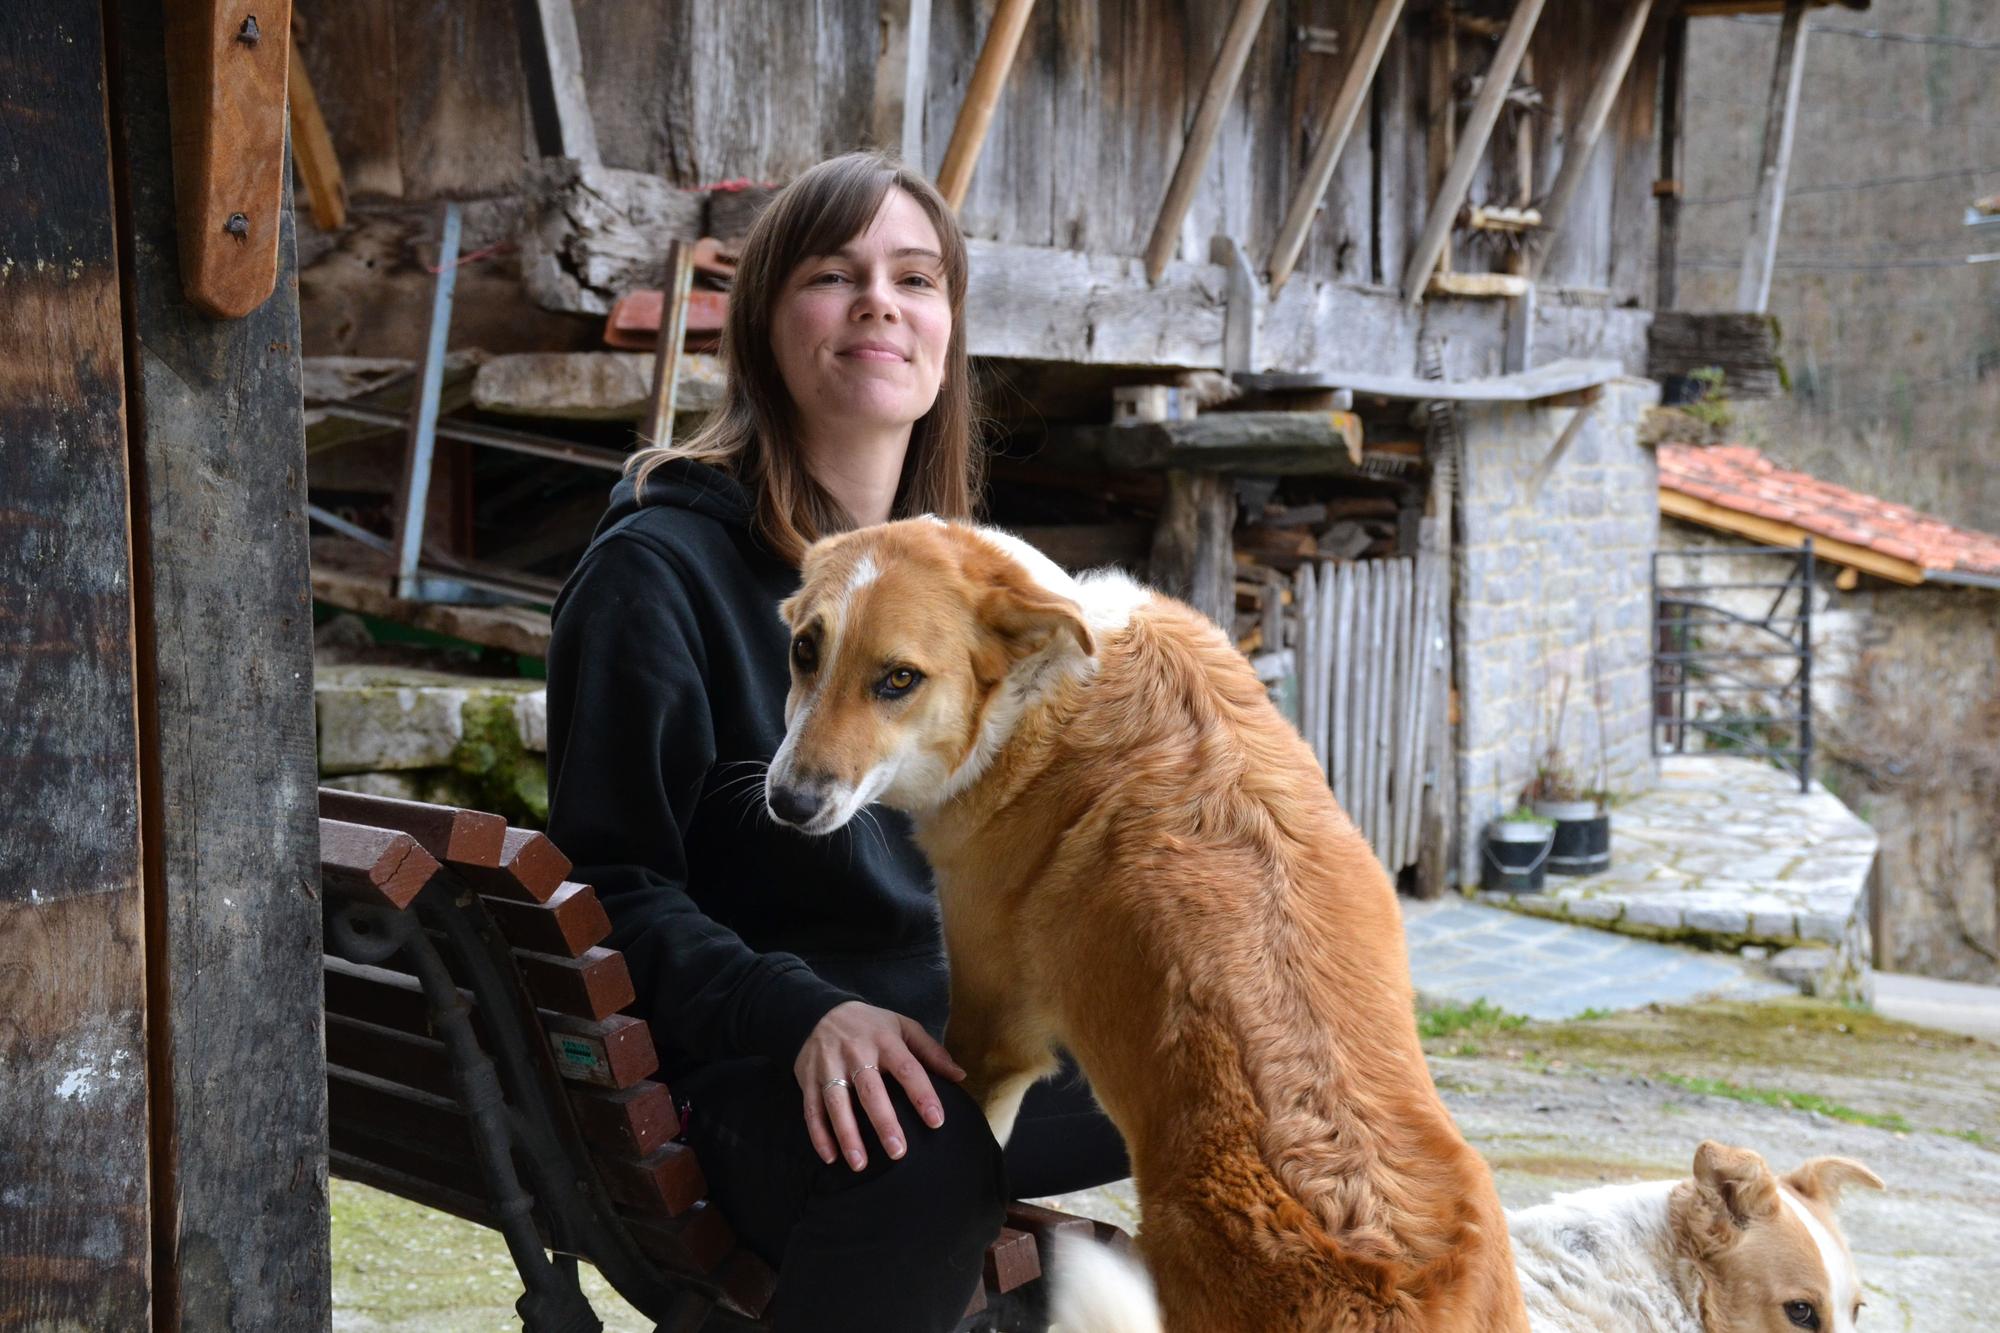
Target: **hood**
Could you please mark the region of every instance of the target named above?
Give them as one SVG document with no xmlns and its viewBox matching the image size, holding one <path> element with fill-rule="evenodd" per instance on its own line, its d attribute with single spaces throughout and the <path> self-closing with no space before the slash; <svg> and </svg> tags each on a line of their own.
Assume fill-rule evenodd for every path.
<svg viewBox="0 0 2000 1333">
<path fill-rule="evenodd" d="M 747 530 L 753 514 L 749 494 L 733 477 L 711 466 L 685 459 L 673 458 L 660 465 L 647 477 L 642 498 L 631 476 L 622 477 L 611 491 L 609 507 L 594 535 L 598 537 L 619 522 L 643 508 L 662 505 L 686 509 Z"/>
</svg>

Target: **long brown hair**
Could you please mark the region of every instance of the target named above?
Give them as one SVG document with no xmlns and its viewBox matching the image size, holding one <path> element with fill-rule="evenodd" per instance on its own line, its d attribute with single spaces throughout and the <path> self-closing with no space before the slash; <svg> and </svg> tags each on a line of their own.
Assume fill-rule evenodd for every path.
<svg viewBox="0 0 2000 1333">
<path fill-rule="evenodd" d="M 723 405 L 686 441 L 634 451 L 626 465 L 642 494 L 648 475 L 668 459 L 681 458 L 715 466 L 733 475 L 754 494 L 754 531 L 773 552 L 795 565 L 813 540 L 854 526 L 853 517 L 812 477 L 797 448 L 793 401 L 782 379 L 772 345 L 772 316 L 785 280 L 806 258 L 834 253 L 865 229 L 892 188 L 903 190 L 927 213 L 938 235 L 952 322 L 938 396 L 929 411 L 915 422 L 891 516 L 906 517 L 928 513 L 947 518 L 970 518 L 980 483 L 980 459 L 972 438 L 973 409 L 963 320 L 967 281 L 967 251 L 954 213 L 930 183 L 887 155 L 855 151 L 823 162 L 802 173 L 777 194 L 755 222 L 739 256 L 722 337 L 726 376 Z"/>
</svg>

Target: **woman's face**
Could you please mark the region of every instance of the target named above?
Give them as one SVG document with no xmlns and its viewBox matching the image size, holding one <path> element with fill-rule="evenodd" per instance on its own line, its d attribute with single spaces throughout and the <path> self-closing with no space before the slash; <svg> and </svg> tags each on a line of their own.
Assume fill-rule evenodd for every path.
<svg viewBox="0 0 2000 1333">
<path fill-rule="evenodd" d="M 937 397 L 951 330 L 951 313 L 938 235 L 928 216 L 911 196 L 892 188 L 869 225 L 832 255 L 808 257 L 786 278 L 773 312 L 771 341 L 779 371 L 803 421 L 875 429 L 911 425 L 929 410 Z"/>
</svg>

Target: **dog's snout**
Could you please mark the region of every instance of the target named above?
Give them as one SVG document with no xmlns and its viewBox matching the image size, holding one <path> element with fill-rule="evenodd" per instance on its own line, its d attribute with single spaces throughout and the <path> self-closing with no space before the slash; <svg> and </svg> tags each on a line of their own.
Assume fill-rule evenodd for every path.
<svg viewBox="0 0 2000 1333">
<path fill-rule="evenodd" d="M 824 803 L 823 797 L 800 788 L 784 785 L 773 784 L 769 789 L 768 800 L 772 810 L 780 819 L 799 826 L 810 822 L 820 811 Z"/>
</svg>

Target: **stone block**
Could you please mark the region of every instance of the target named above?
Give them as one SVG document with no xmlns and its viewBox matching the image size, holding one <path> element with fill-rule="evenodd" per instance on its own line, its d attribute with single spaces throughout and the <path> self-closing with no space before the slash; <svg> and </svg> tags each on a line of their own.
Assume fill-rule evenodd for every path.
<svg viewBox="0 0 2000 1333">
<path fill-rule="evenodd" d="M 533 753 L 547 753 L 547 699 L 545 690 L 537 690 L 520 696 L 515 703 L 515 716 L 523 748 Z"/>
<path fill-rule="evenodd" d="M 1620 922 L 1625 925 L 1665 930 L 1677 930 L 1684 927 L 1683 910 L 1680 904 L 1665 898 L 1643 898 L 1629 902 Z"/>
<path fill-rule="evenodd" d="M 448 764 L 463 738 L 463 709 L 469 693 L 462 689 L 409 686 L 362 686 L 317 690 L 316 695 L 321 770 L 329 774 L 436 767 Z"/>
<path fill-rule="evenodd" d="M 1739 909 L 1717 906 L 1692 907 L 1684 913 L 1684 923 L 1688 929 L 1724 935 L 1742 935 L 1748 933 L 1749 921 L 1748 914 Z"/>
</svg>

